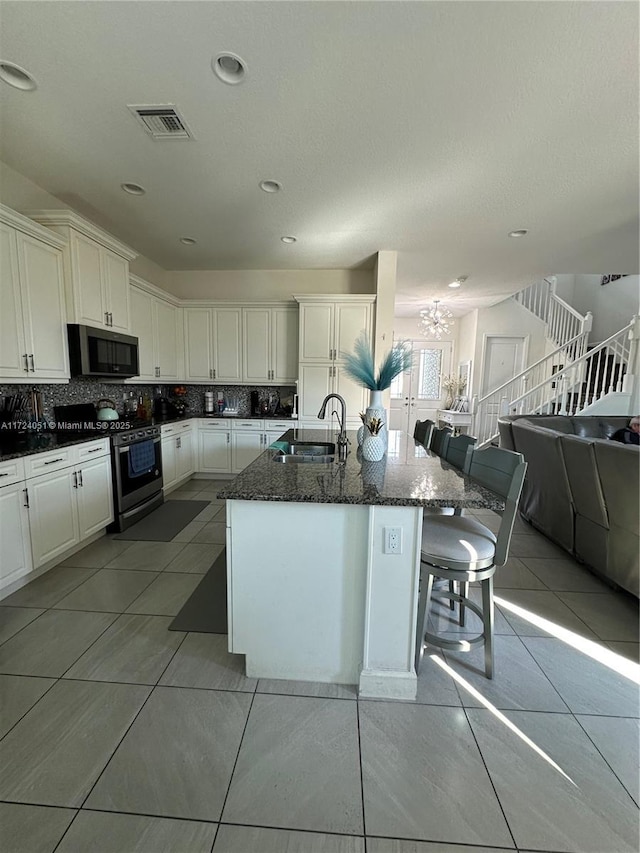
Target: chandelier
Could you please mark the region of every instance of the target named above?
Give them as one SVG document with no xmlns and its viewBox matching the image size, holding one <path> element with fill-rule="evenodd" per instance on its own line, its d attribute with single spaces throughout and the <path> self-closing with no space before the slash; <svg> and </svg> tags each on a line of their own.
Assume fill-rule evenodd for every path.
<svg viewBox="0 0 640 853">
<path fill-rule="evenodd" d="M 440 300 L 435 299 L 433 307 L 427 309 L 423 309 L 420 314 L 419 330 L 427 337 L 438 340 L 444 335 L 448 335 L 450 331 L 450 327 L 454 324 L 453 316 L 450 310 L 445 307 L 438 308 Z"/>
</svg>

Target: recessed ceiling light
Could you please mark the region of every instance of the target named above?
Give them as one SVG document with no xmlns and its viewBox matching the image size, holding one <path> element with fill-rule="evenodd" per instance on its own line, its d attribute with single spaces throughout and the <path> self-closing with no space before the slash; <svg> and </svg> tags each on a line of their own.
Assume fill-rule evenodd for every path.
<svg viewBox="0 0 640 853">
<path fill-rule="evenodd" d="M 293 236 L 284 236 L 280 238 L 283 243 L 290 244 L 297 242 L 297 238 Z"/>
<path fill-rule="evenodd" d="M 265 192 L 270 193 L 274 193 L 278 192 L 282 189 L 282 185 L 278 182 L 274 180 L 264 180 L 259 183 L 260 188 Z"/>
<path fill-rule="evenodd" d="M 235 54 L 230 52 L 219 53 L 212 61 L 212 68 L 214 72 L 222 82 L 232 85 L 240 84 L 246 76 L 246 66 L 243 60 Z"/>
<path fill-rule="evenodd" d="M 37 87 L 37 83 L 30 73 L 23 68 L 11 62 L 0 60 L 0 79 L 15 88 L 25 91 L 34 91 Z"/>
<path fill-rule="evenodd" d="M 521 230 L 516 230 L 509 232 L 508 236 L 514 238 L 522 237 L 528 234 L 528 230 L 524 229 L 519 229 Z"/>
<path fill-rule="evenodd" d="M 121 183 L 121 188 L 126 192 L 130 194 L 140 196 L 145 194 L 146 190 L 141 186 L 137 184 L 129 182 Z"/>
<path fill-rule="evenodd" d="M 180 240 L 181 243 L 188 246 L 191 246 L 196 244 L 196 240 L 192 238 L 188 237 L 181 237 Z"/>
<path fill-rule="evenodd" d="M 462 276 L 449 283 L 448 287 L 451 288 L 458 288 L 467 280 L 467 276 Z"/>
</svg>

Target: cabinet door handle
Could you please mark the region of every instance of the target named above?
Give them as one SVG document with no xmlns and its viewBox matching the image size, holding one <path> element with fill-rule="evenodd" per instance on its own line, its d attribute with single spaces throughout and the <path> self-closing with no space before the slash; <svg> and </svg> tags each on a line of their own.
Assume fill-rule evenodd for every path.
<svg viewBox="0 0 640 853">
<path fill-rule="evenodd" d="M 96 448 L 86 451 L 88 453 L 86 454 L 98 452 L 103 449 L 99 447 L 97 448 Z"/>
<path fill-rule="evenodd" d="M 179 436 L 176 440 L 176 445 L 178 449 L 181 447 L 181 439 Z"/>
<path fill-rule="evenodd" d="M 112 312 L 109 312 L 109 324 L 112 328 L 113 324 L 113 317 Z"/>
<path fill-rule="evenodd" d="M 83 487 L 83 477 L 82 470 L 79 470 L 78 472 L 79 484 L 80 487 Z"/>
<path fill-rule="evenodd" d="M 77 489 L 78 487 L 78 476 L 76 472 L 73 472 L 74 483 L 73 484 L 73 488 Z"/>
<path fill-rule="evenodd" d="M 108 326 L 109 324 L 109 313 L 105 311 L 104 313 L 105 319 L 105 325 Z"/>
<path fill-rule="evenodd" d="M 29 356 L 25 353 L 23 356 L 24 362 L 24 368 L 25 372 L 29 372 L 28 357 Z"/>
<path fill-rule="evenodd" d="M 212 372 L 214 380 L 216 377 L 216 369 L 214 368 Z"/>
<path fill-rule="evenodd" d="M 53 464 L 57 462 L 64 461 L 64 459 L 65 458 L 61 457 L 59 458 L 58 458 L 48 461 L 45 462 L 44 465 L 48 465 Z"/>
<path fill-rule="evenodd" d="M 10 476 L 9 475 L 8 473 L 0 473 L 0 477 Z"/>
<path fill-rule="evenodd" d="M 24 495 L 24 502 L 23 506 L 27 508 L 30 508 L 29 497 L 27 488 L 26 487 L 23 491 Z"/>
<path fill-rule="evenodd" d="M 227 444 L 231 443 L 230 442 L 230 435 L 228 432 L 226 436 L 227 440 Z"/>
<path fill-rule="evenodd" d="M 30 367 L 31 372 L 35 372 L 34 359 L 34 355 L 30 353 L 29 357 L 31 364 L 31 369 Z"/>
<path fill-rule="evenodd" d="M 211 368 L 209 370 L 209 377 L 212 378 L 213 378 L 213 372 Z"/>
</svg>

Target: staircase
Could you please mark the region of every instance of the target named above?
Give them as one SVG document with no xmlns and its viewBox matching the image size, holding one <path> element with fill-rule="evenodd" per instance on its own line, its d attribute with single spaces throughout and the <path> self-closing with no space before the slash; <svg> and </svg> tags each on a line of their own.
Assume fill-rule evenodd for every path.
<svg viewBox="0 0 640 853">
<path fill-rule="evenodd" d="M 474 402 L 472 432 L 477 437 L 479 446 L 490 444 L 498 439 L 498 418 L 503 415 L 532 413 L 572 415 L 597 410 L 599 401 L 607 395 L 620 394 L 630 398 L 626 381 L 629 365 L 636 362 L 640 322 L 637 317 L 614 335 L 596 346 L 589 348 L 587 342 L 593 319 L 589 312 L 584 318 L 556 294 L 554 281 L 545 279 L 511 297 L 546 323 L 546 337 L 555 345 L 553 351 L 499 387 Z"/>
</svg>

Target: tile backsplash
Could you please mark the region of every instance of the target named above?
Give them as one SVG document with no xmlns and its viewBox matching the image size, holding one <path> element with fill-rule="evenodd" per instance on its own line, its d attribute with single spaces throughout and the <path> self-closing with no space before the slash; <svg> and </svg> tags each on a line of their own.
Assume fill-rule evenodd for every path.
<svg viewBox="0 0 640 853">
<path fill-rule="evenodd" d="M 158 384 L 128 384 L 112 382 L 101 382 L 95 379 L 85 378 L 74 378 L 67 384 L 50 384 L 44 383 L 31 385 L 0 385 L 0 397 L 18 394 L 28 394 L 34 388 L 41 392 L 42 396 L 44 417 L 48 420 L 53 419 L 55 406 L 94 402 L 105 397 L 115 402 L 117 409 L 121 412 L 123 398 L 133 392 L 135 396 L 144 395 L 152 401 L 157 395 L 157 389 L 160 388 L 162 395 L 170 399 L 174 398 L 173 390 L 177 385 L 186 388 L 186 394 L 182 399 L 188 403 L 188 412 L 199 414 L 204 410 L 204 391 L 222 392 L 226 399 L 236 399 L 238 404 L 238 414 L 243 416 L 250 414 L 250 391 L 258 390 L 260 401 L 266 400 L 278 393 L 283 402 L 294 394 L 295 386 L 269 387 L 252 386 L 190 385 L 184 383 Z"/>
</svg>

